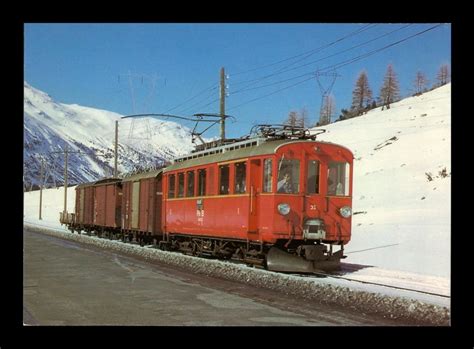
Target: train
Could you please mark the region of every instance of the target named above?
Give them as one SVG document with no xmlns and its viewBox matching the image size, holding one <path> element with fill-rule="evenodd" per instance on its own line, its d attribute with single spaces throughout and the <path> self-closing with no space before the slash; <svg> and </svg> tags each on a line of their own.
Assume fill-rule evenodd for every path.
<svg viewBox="0 0 474 349">
<path fill-rule="evenodd" d="M 134 174 L 119 178 L 108 178 L 76 186 L 75 213 L 60 212 L 60 221 L 72 232 L 85 233 L 145 245 L 152 245 L 165 251 L 177 251 L 191 255 L 240 261 L 247 264 L 278 272 L 303 273 L 338 270 L 344 255 L 344 247 L 351 239 L 353 176 L 353 153 L 342 145 L 316 140 L 316 134 L 311 134 L 307 129 L 282 125 L 260 125 L 253 136 L 225 142 L 209 142 L 187 155 L 179 157 L 166 167 Z"/>
</svg>

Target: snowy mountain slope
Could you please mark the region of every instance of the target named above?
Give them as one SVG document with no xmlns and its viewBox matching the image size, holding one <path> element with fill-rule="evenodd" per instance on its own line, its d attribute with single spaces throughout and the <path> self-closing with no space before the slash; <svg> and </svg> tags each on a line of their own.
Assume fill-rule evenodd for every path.
<svg viewBox="0 0 474 349">
<path fill-rule="evenodd" d="M 63 154 L 51 154 L 52 151 L 64 150 L 66 145 L 73 151 L 80 150 L 88 154 L 70 154 L 68 172 L 70 176 L 70 183 L 76 183 L 95 180 L 112 174 L 114 157 L 115 120 L 119 120 L 119 154 L 118 166 L 120 172 L 129 172 L 139 166 L 146 167 L 157 165 L 178 155 L 186 154 L 193 149 L 190 134 L 190 130 L 174 122 L 156 120 L 152 118 L 120 120 L 122 115 L 108 111 L 81 106 L 75 104 L 69 105 L 56 102 L 47 94 L 34 88 L 25 82 L 24 87 L 24 182 L 37 184 L 39 176 L 40 158 L 45 158 L 47 179 L 49 186 L 55 182 L 62 183 L 64 167 Z M 130 131 L 133 122 L 133 132 Z"/>
<path fill-rule="evenodd" d="M 451 85 L 449 84 L 417 97 L 410 97 L 393 104 L 389 110 L 375 109 L 362 116 L 325 126 L 326 132 L 317 139 L 346 145 L 354 154 L 353 231 L 351 240 L 346 249 L 347 258 L 343 262 L 377 267 L 361 269 L 352 273 L 351 277 L 370 281 L 383 280 L 397 273 L 403 276 L 406 285 L 411 280 L 427 280 L 426 276 L 432 276 L 430 283 L 435 284 L 434 291 L 440 289 L 449 294 L 451 222 Z M 59 197 L 49 202 L 51 212 L 44 208 L 44 221 L 37 221 L 38 192 L 25 193 L 25 218 L 31 222 L 59 226 L 58 212 L 62 210 L 62 190 L 50 189 Z M 31 144 L 39 132 L 43 132 L 50 138 L 53 131 L 45 127 L 40 131 L 36 130 L 28 136 Z M 74 190 L 70 188 L 68 211 L 74 210 Z M 416 274 L 425 275 L 417 279 Z"/>
<path fill-rule="evenodd" d="M 397 270 L 410 271 L 439 276 L 449 277 L 450 273 L 451 157 L 451 83 L 419 96 L 407 98 L 391 105 L 390 109 L 382 111 L 380 107 L 370 111 L 365 115 L 325 126 L 326 132 L 317 139 L 345 145 L 354 152 L 353 228 L 352 239 L 347 248 L 348 257 L 345 261 L 350 263 L 371 264 Z"/>
</svg>

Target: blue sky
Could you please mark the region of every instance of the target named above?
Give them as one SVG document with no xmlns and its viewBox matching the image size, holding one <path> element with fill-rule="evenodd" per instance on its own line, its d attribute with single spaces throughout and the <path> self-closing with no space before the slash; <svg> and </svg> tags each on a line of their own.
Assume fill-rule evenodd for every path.
<svg viewBox="0 0 474 349">
<path fill-rule="evenodd" d="M 226 129 L 227 137 L 238 137 L 247 133 L 254 123 L 281 123 L 292 110 L 308 109 L 310 122 L 317 122 L 322 95 L 314 71 L 331 71 L 335 65 L 338 76 L 332 90 L 336 102 L 337 118 L 341 109 L 350 107 L 353 86 L 361 70 L 367 71 L 370 86 L 377 97 L 388 63 L 392 64 L 398 76 L 402 97 L 412 92 L 414 78 L 418 70 L 424 72 L 432 85 L 440 65 L 451 63 L 451 24 L 445 24 L 366 57 L 362 56 L 433 27 L 437 23 L 365 24 L 272 23 L 232 24 L 207 23 L 173 24 L 166 23 L 148 24 L 24 24 L 24 77 L 29 84 L 51 95 L 56 101 L 109 110 L 122 114 L 147 113 L 166 113 L 184 116 L 205 112 L 219 113 L 218 88 L 220 67 L 224 67 L 228 75 L 227 86 L 226 113 L 235 117 L 237 122 L 228 122 Z M 320 77 L 323 88 L 329 86 L 331 78 Z M 213 127 L 205 136 L 218 136 L 218 127 Z M 352 62 L 357 56 L 360 60 Z"/>
</svg>

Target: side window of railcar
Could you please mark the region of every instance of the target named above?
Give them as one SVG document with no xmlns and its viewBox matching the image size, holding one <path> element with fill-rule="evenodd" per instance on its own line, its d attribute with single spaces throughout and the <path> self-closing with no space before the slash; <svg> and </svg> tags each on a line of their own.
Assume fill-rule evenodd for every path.
<svg viewBox="0 0 474 349">
<path fill-rule="evenodd" d="M 278 170 L 277 193 L 298 193 L 300 188 L 300 181 L 299 177 L 300 171 L 300 161 L 296 159 L 290 159 L 280 158 L 278 165 Z"/>
<path fill-rule="evenodd" d="M 307 193 L 310 194 L 318 194 L 319 192 L 319 171 L 320 173 L 319 161 L 315 160 L 309 160 L 308 162 L 307 175 Z"/>
<path fill-rule="evenodd" d="M 178 193 L 177 197 L 183 197 L 184 195 L 184 173 L 178 173 Z"/>
<path fill-rule="evenodd" d="M 273 180 L 272 171 L 272 159 L 270 158 L 266 158 L 268 159 L 264 159 L 264 164 L 263 185 L 263 192 L 272 192 L 272 184 Z"/>
<path fill-rule="evenodd" d="M 235 194 L 244 193 L 246 192 L 246 162 L 238 162 L 240 163 L 235 163 L 235 177 L 234 192 Z"/>
<path fill-rule="evenodd" d="M 168 198 L 174 198 L 175 196 L 175 175 L 173 174 L 168 177 Z"/>
<path fill-rule="evenodd" d="M 342 196 L 349 196 L 349 163 L 343 162 L 330 162 L 328 166 L 328 184 L 327 195 Z"/>
<path fill-rule="evenodd" d="M 205 169 L 201 169 L 199 170 L 198 171 L 198 191 L 197 195 L 200 196 L 205 196 L 206 194 L 206 171 Z"/>
<path fill-rule="evenodd" d="M 219 167 L 219 194 L 229 194 L 229 165 L 222 165 L 220 166 Z"/>
<path fill-rule="evenodd" d="M 186 196 L 189 197 L 193 197 L 194 195 L 194 171 L 188 171 L 187 174 L 187 189 Z"/>
</svg>

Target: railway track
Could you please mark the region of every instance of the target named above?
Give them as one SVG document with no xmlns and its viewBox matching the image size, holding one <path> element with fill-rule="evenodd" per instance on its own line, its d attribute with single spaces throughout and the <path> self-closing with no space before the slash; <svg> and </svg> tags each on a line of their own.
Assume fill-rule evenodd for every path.
<svg viewBox="0 0 474 349">
<path fill-rule="evenodd" d="M 357 279 L 345 276 L 349 273 L 355 272 L 369 266 L 346 263 L 341 263 L 341 270 L 334 272 L 313 272 L 312 274 L 296 273 L 288 273 L 286 274 L 307 278 L 319 278 L 323 277 L 344 280 L 357 283 L 371 285 L 406 291 L 440 297 L 447 299 L 452 298 L 448 295 L 434 292 L 425 291 L 413 288 L 399 286 L 376 282 Z M 225 261 L 228 262 L 240 265 L 246 265 L 250 268 L 257 268 L 264 269 L 263 266 L 254 265 L 250 266 L 242 261 L 230 259 Z M 84 234 L 91 236 L 100 238 L 106 240 L 116 240 L 105 237 L 100 237 L 93 233 L 89 234 Z M 158 245 L 146 245 L 142 248 L 154 248 L 158 249 Z M 198 258 L 212 259 L 216 259 L 215 257 L 207 256 L 202 256 Z M 140 245 L 136 242 L 121 242 L 132 245 Z M 169 251 L 181 254 L 187 254 L 179 251 Z"/>
<path fill-rule="evenodd" d="M 362 280 L 346 277 L 344 271 L 350 270 L 351 272 L 356 270 L 352 269 L 350 264 L 343 263 L 342 267 L 342 271 L 338 272 L 331 273 L 317 272 L 313 273 L 320 277 L 327 277 L 365 284 L 385 287 L 393 289 L 396 289 L 424 294 L 429 295 L 436 296 L 448 299 L 452 298 L 448 295 L 411 288 L 392 285 L 381 283 L 369 281 Z M 314 275 L 294 274 L 295 275 L 306 277 L 314 277 Z"/>
</svg>

